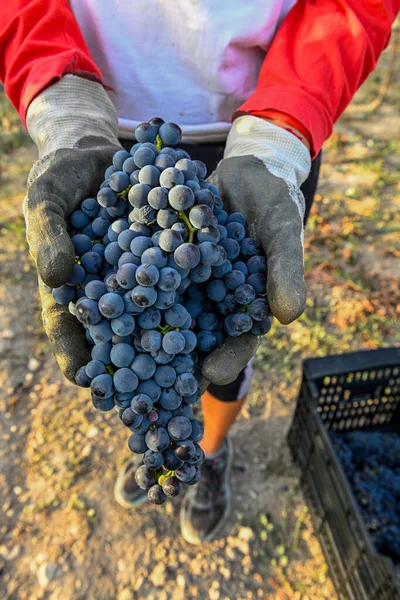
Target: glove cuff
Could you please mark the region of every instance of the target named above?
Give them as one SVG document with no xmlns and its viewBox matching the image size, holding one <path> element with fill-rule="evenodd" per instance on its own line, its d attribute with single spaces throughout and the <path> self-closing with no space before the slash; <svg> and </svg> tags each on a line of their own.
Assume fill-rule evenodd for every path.
<svg viewBox="0 0 400 600">
<path fill-rule="evenodd" d="M 307 179 L 311 168 L 311 159 L 310 152 L 303 143 L 292 134 L 280 127 L 261 118 L 249 115 L 245 115 L 234 120 L 227 141 L 223 158 L 252 155 L 261 160 L 272 174 L 298 187 Z"/>
<path fill-rule="evenodd" d="M 40 158 L 61 148 L 73 148 L 76 143 L 84 137 L 89 136 L 103 137 L 113 144 L 118 144 L 117 134 L 118 128 L 118 121 L 115 108 L 101 84 L 73 75 L 64 75 L 61 80 L 42 91 L 31 103 L 28 109 L 26 118 L 28 132 L 38 148 Z"/>
</svg>

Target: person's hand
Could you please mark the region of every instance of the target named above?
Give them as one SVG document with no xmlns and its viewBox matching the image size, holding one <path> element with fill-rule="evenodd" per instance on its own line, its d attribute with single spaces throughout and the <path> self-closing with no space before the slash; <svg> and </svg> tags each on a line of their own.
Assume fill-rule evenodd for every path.
<svg viewBox="0 0 400 600">
<path fill-rule="evenodd" d="M 38 148 L 39 158 L 30 172 L 28 179 L 28 189 L 23 208 L 30 251 L 37 267 L 44 328 L 59 366 L 66 377 L 73 383 L 76 371 L 90 360 L 90 351 L 81 325 L 69 311 L 67 306 L 56 304 L 51 295 L 44 290 L 43 283 L 51 287 L 59 287 L 68 281 L 75 263 L 75 252 L 67 228 L 67 220 L 71 213 L 78 208 L 85 198 L 95 196 L 104 177 L 104 171 L 111 162 L 112 156 L 120 147 L 117 137 L 117 116 L 114 108 L 101 84 L 68 74 L 58 82 L 43 91 L 30 104 L 27 115 L 27 129 Z"/>
<path fill-rule="evenodd" d="M 223 159 L 211 177 L 211 181 L 218 186 L 226 212 L 242 212 L 247 218 L 248 234 L 257 239 L 267 258 L 267 297 L 273 315 L 283 324 L 289 324 L 300 316 L 304 310 L 306 301 L 306 291 L 303 266 L 303 234 L 304 200 L 300 187 L 310 172 L 311 160 L 309 151 L 303 143 L 292 134 L 280 127 L 262 119 L 251 116 L 241 116 L 234 121 L 228 137 Z M 234 380 L 257 350 L 258 338 L 250 333 L 238 337 L 228 338 L 222 346 L 210 354 L 203 366 L 203 375 L 209 381 L 218 385 L 225 385 Z"/>
</svg>

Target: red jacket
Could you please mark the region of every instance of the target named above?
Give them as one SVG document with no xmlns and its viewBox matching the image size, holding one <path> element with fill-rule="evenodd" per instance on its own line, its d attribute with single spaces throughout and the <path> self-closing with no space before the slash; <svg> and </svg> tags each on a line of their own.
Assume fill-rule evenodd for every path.
<svg viewBox="0 0 400 600">
<path fill-rule="evenodd" d="M 255 91 L 239 110 L 253 114 L 278 118 L 303 131 L 310 141 L 315 155 L 330 134 L 334 123 L 351 100 L 355 92 L 375 66 L 379 56 L 388 43 L 392 25 L 400 6 L 398 0 L 298 0 L 281 25 L 265 58 Z M 23 123 L 30 102 L 43 89 L 67 73 L 72 73 L 101 81 L 101 74 L 89 52 L 67 0 L 3 0 L 0 9 L 0 78 L 10 99 L 19 112 Z"/>
</svg>

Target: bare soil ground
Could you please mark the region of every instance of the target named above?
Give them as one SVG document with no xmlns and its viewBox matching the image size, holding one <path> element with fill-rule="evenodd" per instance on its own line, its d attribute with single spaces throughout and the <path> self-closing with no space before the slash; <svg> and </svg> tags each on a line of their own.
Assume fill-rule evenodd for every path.
<svg viewBox="0 0 400 600">
<path fill-rule="evenodd" d="M 200 547 L 189 546 L 179 535 L 179 500 L 161 508 L 145 506 L 132 510 L 121 509 L 113 500 L 113 485 L 119 468 L 129 456 L 127 434 L 114 413 L 104 415 L 93 410 L 86 391 L 70 386 L 58 371 L 41 326 L 34 268 L 27 253 L 21 207 L 27 175 L 36 153 L 3 95 L 0 99 L 1 134 L 0 196 L 2 209 L 0 219 L 0 503 L 0 597 L 9 600 L 178 600 L 182 599 L 239 600 L 332 600 L 336 598 L 299 486 L 285 440 L 295 406 L 303 357 L 392 345 L 399 342 L 400 283 L 400 186 L 398 177 L 400 141 L 400 87 L 398 74 L 379 113 L 340 121 L 325 150 L 319 189 L 306 234 L 306 272 L 309 289 L 308 309 L 303 317 L 289 327 L 275 326 L 259 350 L 254 381 L 249 400 L 231 434 L 236 450 L 232 474 L 233 512 L 221 539 Z M 388 59 L 389 50 L 354 102 L 366 102 L 375 96 Z"/>
</svg>

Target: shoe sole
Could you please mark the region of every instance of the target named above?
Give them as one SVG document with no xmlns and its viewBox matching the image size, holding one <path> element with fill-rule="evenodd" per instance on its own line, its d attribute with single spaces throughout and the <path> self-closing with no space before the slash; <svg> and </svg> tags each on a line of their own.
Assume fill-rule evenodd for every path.
<svg viewBox="0 0 400 600">
<path fill-rule="evenodd" d="M 227 438 L 228 452 L 228 458 L 226 471 L 224 477 L 224 481 L 223 486 L 225 487 L 226 501 L 226 506 L 221 519 L 217 524 L 212 531 L 207 534 L 204 539 L 200 539 L 191 535 L 191 534 L 187 529 L 185 525 L 184 513 L 183 506 L 180 512 L 180 524 L 181 534 L 185 541 L 193 545 L 200 545 L 214 540 L 222 530 L 231 512 L 231 495 L 229 481 L 230 472 L 233 458 L 233 446 L 230 438 Z"/>
<path fill-rule="evenodd" d="M 134 501 L 127 501 L 122 495 L 120 491 L 122 488 L 122 483 L 124 479 L 125 475 L 125 471 L 123 468 L 120 472 L 116 480 L 114 487 L 114 498 L 118 504 L 124 508 L 129 508 L 137 506 L 144 503 L 148 501 L 147 492 L 143 490 L 143 494 Z"/>
</svg>

